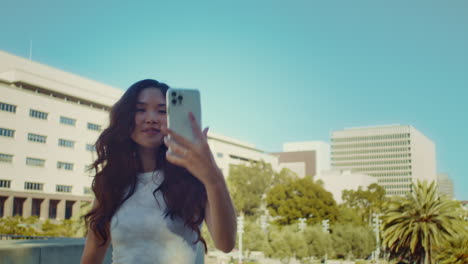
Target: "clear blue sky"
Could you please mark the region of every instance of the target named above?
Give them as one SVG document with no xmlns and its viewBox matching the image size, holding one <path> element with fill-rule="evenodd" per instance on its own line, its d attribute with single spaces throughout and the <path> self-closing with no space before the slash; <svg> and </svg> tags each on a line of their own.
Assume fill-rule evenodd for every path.
<svg viewBox="0 0 468 264">
<path fill-rule="evenodd" d="M 202 92 L 204 121 L 213 131 L 256 144 L 261 149 L 280 152 L 283 142 L 314 140 L 329 141 L 330 131 L 347 127 L 389 124 L 411 124 L 436 143 L 438 172 L 448 172 L 454 181 L 457 199 L 468 200 L 468 175 L 467 171 L 468 129 L 468 0 L 445 1 L 370 0 L 340 1 L 286 0 L 146 1 L 69 1 L 39 1 L 7 0 L 2 2 L 0 49 L 28 58 L 30 39 L 33 44 L 33 60 L 123 89 L 141 78 L 156 78 L 174 86 L 199 88 Z"/>
</svg>

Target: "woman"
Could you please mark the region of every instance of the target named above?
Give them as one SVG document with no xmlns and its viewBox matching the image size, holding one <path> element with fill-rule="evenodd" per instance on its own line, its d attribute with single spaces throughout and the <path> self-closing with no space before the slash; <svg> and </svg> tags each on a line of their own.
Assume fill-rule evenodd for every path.
<svg viewBox="0 0 468 264">
<path fill-rule="evenodd" d="M 202 242 L 206 248 L 206 243 L 199 231 L 204 219 L 216 247 L 225 252 L 231 251 L 235 243 L 236 225 L 234 208 L 222 174 L 215 162 L 207 142 L 207 127 L 202 132 L 191 114 L 189 118 L 197 138 L 194 144 L 167 128 L 166 103 L 165 97 L 169 86 L 154 80 L 142 80 L 132 85 L 110 111 L 110 126 L 103 131 L 96 143 L 97 159 L 93 164 L 96 174 L 92 187 L 96 198 L 92 210 L 84 217 L 89 228 L 81 264 L 102 263 L 110 243 L 113 245 L 113 263 L 195 263 L 196 242 Z"/>
</svg>

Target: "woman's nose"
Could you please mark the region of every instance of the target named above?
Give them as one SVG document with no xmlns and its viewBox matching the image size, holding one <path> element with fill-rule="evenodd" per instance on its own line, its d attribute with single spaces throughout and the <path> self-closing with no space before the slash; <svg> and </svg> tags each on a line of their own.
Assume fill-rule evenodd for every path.
<svg viewBox="0 0 468 264">
<path fill-rule="evenodd" d="M 145 119 L 145 123 L 157 123 L 158 121 L 158 117 L 157 113 L 148 112 Z"/>
</svg>

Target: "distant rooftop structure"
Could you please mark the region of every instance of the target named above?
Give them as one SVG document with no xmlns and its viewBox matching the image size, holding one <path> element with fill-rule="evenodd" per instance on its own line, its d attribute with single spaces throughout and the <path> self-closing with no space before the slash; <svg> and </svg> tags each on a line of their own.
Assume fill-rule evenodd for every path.
<svg viewBox="0 0 468 264">
<path fill-rule="evenodd" d="M 332 193 L 335 200 L 338 204 L 343 203 L 342 196 L 342 192 L 345 190 L 356 190 L 360 187 L 364 190 L 373 183 L 378 183 L 376 178 L 363 173 L 353 173 L 349 170 L 334 169 L 329 171 L 322 171 L 315 176 L 313 180 L 321 180 L 324 184 L 324 188 L 328 191 Z"/>
<path fill-rule="evenodd" d="M 438 190 L 439 194 L 445 195 L 450 198 L 454 198 L 454 189 L 453 182 L 447 173 L 438 173 L 437 176 L 437 182 Z"/>
</svg>

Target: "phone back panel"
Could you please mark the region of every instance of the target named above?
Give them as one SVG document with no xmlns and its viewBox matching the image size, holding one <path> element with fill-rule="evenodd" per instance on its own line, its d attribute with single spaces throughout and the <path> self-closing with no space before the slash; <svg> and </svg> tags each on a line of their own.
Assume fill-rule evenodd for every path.
<svg viewBox="0 0 468 264">
<path fill-rule="evenodd" d="M 193 113 L 198 124 L 201 129 L 201 113 L 200 94 L 198 90 L 192 89 L 170 88 L 167 92 L 166 97 L 166 101 L 168 112 L 167 122 L 170 129 L 181 135 L 192 142 L 196 139 L 189 119 L 189 112 Z"/>
</svg>

